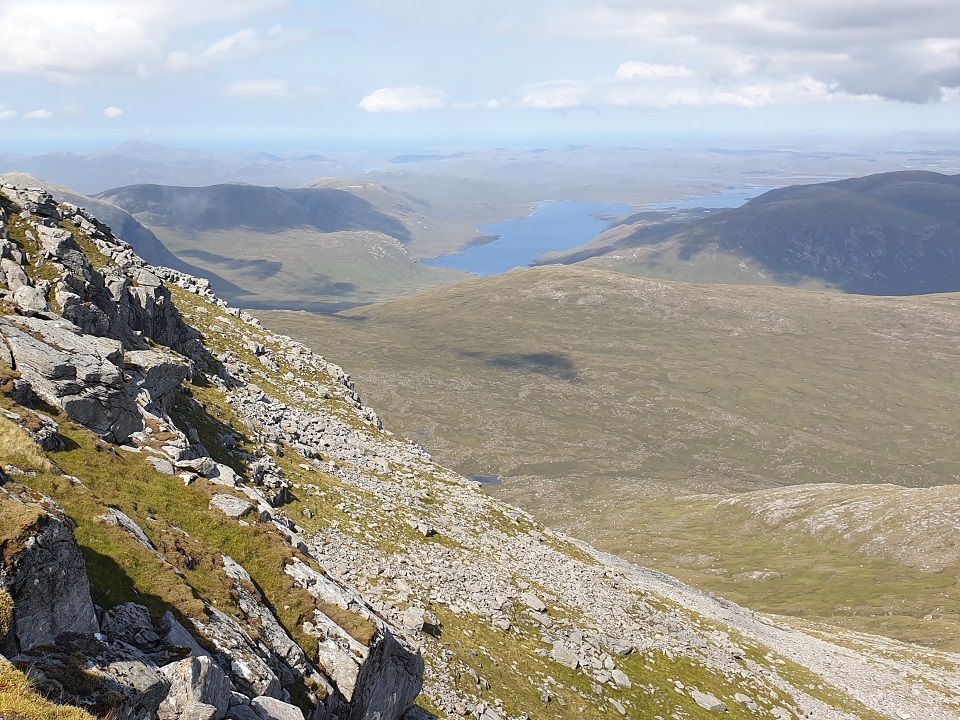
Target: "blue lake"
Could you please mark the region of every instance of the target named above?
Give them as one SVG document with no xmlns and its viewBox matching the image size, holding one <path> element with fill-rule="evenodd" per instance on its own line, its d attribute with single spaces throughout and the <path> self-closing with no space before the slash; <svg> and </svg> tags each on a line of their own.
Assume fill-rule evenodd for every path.
<svg viewBox="0 0 960 720">
<path fill-rule="evenodd" d="M 669 209 L 673 208 L 680 209 L 705 208 L 711 209 L 734 208 L 738 207 L 760 195 L 779 186 L 753 186 L 742 188 L 735 188 L 712 194 L 693 196 L 681 200 L 654 204 L 649 207 L 657 209 Z"/>
<path fill-rule="evenodd" d="M 635 209 L 628 205 L 559 201 L 547 201 L 539 204 L 529 217 L 495 223 L 477 228 L 479 232 L 495 235 L 497 239 L 489 243 L 468 248 L 459 254 L 442 256 L 423 261 L 426 265 L 462 270 L 481 276 L 497 275 L 517 267 L 526 267 L 536 258 L 545 253 L 571 249 L 589 242 L 608 227 L 609 222 L 596 216 L 616 217 L 630 215 Z"/>
</svg>

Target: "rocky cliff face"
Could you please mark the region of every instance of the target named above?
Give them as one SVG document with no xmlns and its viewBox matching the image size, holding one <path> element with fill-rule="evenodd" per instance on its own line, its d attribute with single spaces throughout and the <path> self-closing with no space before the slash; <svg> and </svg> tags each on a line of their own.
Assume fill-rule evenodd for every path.
<svg viewBox="0 0 960 720">
<path fill-rule="evenodd" d="M 529 718 L 704 718 L 721 711 L 737 717 L 805 718 L 955 717 L 960 706 L 960 657 L 812 627 L 805 633 L 618 560 L 552 531 L 431 461 L 421 448 L 387 432 L 340 368 L 214 297 L 205 281 L 146 264 L 97 220 L 40 192 L 2 186 L 0 309 L 0 467 L 6 468 L 0 498 L 0 584 L 14 604 L 0 653 L 36 678 L 48 697 L 117 718 L 188 718 L 356 720 L 466 716 L 490 720 Z"/>
</svg>

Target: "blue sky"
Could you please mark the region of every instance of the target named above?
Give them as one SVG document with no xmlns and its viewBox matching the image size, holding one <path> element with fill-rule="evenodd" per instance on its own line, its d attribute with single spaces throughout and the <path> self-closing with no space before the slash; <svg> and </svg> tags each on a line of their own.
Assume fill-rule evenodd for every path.
<svg viewBox="0 0 960 720">
<path fill-rule="evenodd" d="M 898 131 L 957 131 L 960 127 L 960 17 L 953 0 L 822 0 L 754 2 L 750 0 L 336 0 L 320 2 L 289 0 L 0 0 L 0 151 L 89 150 L 136 139 L 199 147 L 286 149 L 511 145 L 630 142 L 671 135 L 701 137 L 836 134 L 881 135 Z"/>
</svg>

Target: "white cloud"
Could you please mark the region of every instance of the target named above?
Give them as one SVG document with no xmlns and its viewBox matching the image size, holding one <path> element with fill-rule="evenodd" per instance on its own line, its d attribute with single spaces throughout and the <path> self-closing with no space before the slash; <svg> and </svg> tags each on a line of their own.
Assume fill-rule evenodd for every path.
<svg viewBox="0 0 960 720">
<path fill-rule="evenodd" d="M 526 108 L 542 110 L 557 110 L 577 108 L 587 104 L 592 91 L 591 85 L 586 82 L 570 80 L 558 80 L 526 86 L 522 90 L 521 105 Z"/>
<path fill-rule="evenodd" d="M 672 0 L 668 3 L 649 0 L 566 0 L 560 10 L 541 17 L 546 40 L 570 42 L 619 42 L 632 53 L 638 46 L 657 63 L 624 63 L 618 79 L 661 79 L 690 76 L 658 74 L 656 68 L 692 69 L 703 79 L 695 86 L 701 97 L 738 96 L 745 87 L 786 87 L 807 78 L 851 97 L 878 97 L 916 103 L 941 101 L 947 89 L 960 87 L 960 19 L 955 0 L 805 0 L 801 2 L 758 2 L 743 0 Z"/>
<path fill-rule="evenodd" d="M 495 99 L 489 99 L 487 100 L 483 100 L 471 102 L 457 102 L 452 104 L 451 107 L 458 110 L 485 109 L 500 109 L 500 103 Z"/>
<path fill-rule="evenodd" d="M 0 110 L 0 121 L 8 120 L 18 117 L 18 112 L 11 110 Z"/>
<path fill-rule="evenodd" d="M 234 82 L 225 88 L 224 95 L 241 98 L 286 98 L 300 96 L 317 96 L 327 91 L 325 87 L 313 85 L 291 87 L 286 81 L 277 79 L 254 79 Z"/>
<path fill-rule="evenodd" d="M 114 106 L 109 106 L 103 111 L 103 115 L 108 118 L 111 119 L 117 118 L 123 115 L 123 111 L 119 108 Z"/>
<path fill-rule="evenodd" d="M 379 89 L 363 98 L 357 106 L 368 112 L 406 112 L 439 109 L 446 107 L 446 94 L 439 88 L 411 86 L 413 87 L 383 88 Z"/>
<path fill-rule="evenodd" d="M 694 76 L 695 72 L 691 69 L 681 65 L 667 65 L 637 61 L 628 61 L 621 64 L 615 74 L 616 78 L 625 80 L 646 79 L 658 79 Z"/>
<path fill-rule="evenodd" d="M 37 73 L 54 80 L 73 81 L 82 76 L 120 74 L 145 76 L 164 64 L 182 68 L 190 53 L 170 48 L 176 31 L 209 23 L 226 24 L 281 6 L 284 0 L 206 0 L 199 2 L 188 0 L 88 0 L 82 3 L 62 0 L 5 0 L 0 11 L 0 72 Z M 241 30 L 206 48 L 214 54 L 208 61 L 221 57 L 230 58 L 249 52 L 250 41 Z"/>
<path fill-rule="evenodd" d="M 257 80 L 239 81 L 232 84 L 225 89 L 225 94 L 234 97 L 268 97 L 281 98 L 290 97 L 291 93 L 285 81 L 268 79 L 266 80 Z"/>
<path fill-rule="evenodd" d="M 53 113 L 45 109 L 36 109 L 38 110 L 31 111 L 24 114 L 23 117 L 27 119 L 37 119 L 42 120 L 49 119 L 53 117 Z"/>
<path fill-rule="evenodd" d="M 542 83 L 521 88 L 521 107 L 538 110 L 565 110 L 579 108 L 627 107 L 667 109 L 674 107 L 707 107 L 724 105 L 751 108 L 777 104 L 793 105 L 825 101 L 845 95 L 836 88 L 808 76 L 788 80 L 755 82 L 740 81 L 717 83 L 706 82 L 693 71 L 669 74 L 658 69 L 651 71 L 643 67 L 639 73 L 617 71 L 614 75 L 587 81 L 567 79 Z"/>
</svg>

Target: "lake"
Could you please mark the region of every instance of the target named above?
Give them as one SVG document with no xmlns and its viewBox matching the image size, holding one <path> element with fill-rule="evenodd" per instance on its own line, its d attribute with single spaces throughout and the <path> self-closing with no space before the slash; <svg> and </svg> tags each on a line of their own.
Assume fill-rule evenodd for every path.
<svg viewBox="0 0 960 720">
<path fill-rule="evenodd" d="M 649 208 L 660 209 L 685 209 L 702 208 L 715 209 L 736 208 L 766 192 L 775 189 L 781 186 L 754 186 L 728 189 L 718 193 L 705 195 L 691 196 L 682 200 L 651 204 Z"/>
<path fill-rule="evenodd" d="M 425 265 L 461 270 L 481 276 L 496 275 L 518 267 L 527 267 L 538 257 L 544 254 L 572 249 L 588 243 L 609 227 L 609 222 L 601 217 L 614 218 L 633 214 L 637 209 L 628 205 L 566 201 L 546 201 L 538 204 L 528 217 L 499 222 L 476 228 L 480 232 L 495 236 L 496 240 L 466 249 L 457 254 L 441 256 L 422 261 Z M 729 189 L 718 193 L 687 197 L 680 200 L 649 205 L 646 209 L 693 208 L 735 208 L 776 186 L 752 186 Z"/>
<path fill-rule="evenodd" d="M 477 228 L 479 232 L 497 236 L 495 241 L 469 248 L 458 254 L 442 256 L 422 261 L 426 265 L 462 270 L 481 276 L 497 275 L 517 267 L 528 267 L 534 259 L 545 253 L 571 249 L 589 242 L 608 227 L 609 222 L 596 216 L 616 217 L 628 215 L 635 211 L 630 205 L 561 201 L 547 201 L 539 204 L 529 217 L 499 222 Z"/>
</svg>

